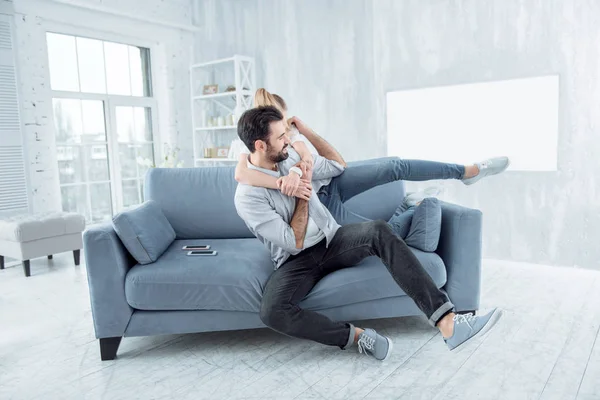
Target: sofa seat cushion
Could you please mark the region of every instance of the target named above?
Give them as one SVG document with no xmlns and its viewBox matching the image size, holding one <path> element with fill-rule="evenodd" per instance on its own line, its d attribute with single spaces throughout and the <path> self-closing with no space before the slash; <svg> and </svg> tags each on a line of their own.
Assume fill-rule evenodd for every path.
<svg viewBox="0 0 600 400">
<path fill-rule="evenodd" d="M 406 296 L 405 292 L 399 287 L 379 258 L 374 256 L 367 258 L 356 266 L 339 270 L 326 276 L 317 283 L 313 289 L 303 300 L 300 304 L 302 308 L 310 310 L 318 310 L 347 305 L 373 300 L 402 296 Z M 417 258 L 431 277 L 438 288 L 444 287 L 447 278 L 445 266 L 442 259 L 435 253 L 424 252 L 411 248 Z"/>
<path fill-rule="evenodd" d="M 134 308 L 144 310 L 217 310 L 240 311 L 258 311 L 264 286 L 274 267 L 268 251 L 257 239 L 221 239 L 175 240 L 156 262 L 144 265 L 137 265 L 131 268 L 127 275 L 125 285 L 127 301 Z M 219 253 L 215 256 L 188 256 L 186 250 L 181 250 L 184 245 L 207 244 Z"/>
<path fill-rule="evenodd" d="M 258 312 L 264 288 L 274 269 L 268 251 L 256 238 L 250 239 L 222 239 L 176 240 L 155 263 L 133 266 L 127 274 L 125 285 L 127 302 L 134 308 L 142 310 L 214 310 Z M 303 308 L 317 310 L 372 300 L 406 295 L 395 282 L 383 264 L 375 257 L 369 257 L 356 266 L 338 271 L 327 276 L 319 282 L 300 304 Z M 413 249 L 414 253 L 423 265 L 438 287 L 444 286 L 446 279 L 446 271 L 442 260 L 434 253 L 426 253 Z M 218 251 L 218 256 L 187 256 L 182 247 L 191 244 L 210 244 L 212 250 Z"/>
</svg>

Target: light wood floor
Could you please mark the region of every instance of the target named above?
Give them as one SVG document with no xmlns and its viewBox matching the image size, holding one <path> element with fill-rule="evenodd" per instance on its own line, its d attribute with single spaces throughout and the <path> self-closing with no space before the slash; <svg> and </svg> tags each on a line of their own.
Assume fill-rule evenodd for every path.
<svg viewBox="0 0 600 400">
<path fill-rule="evenodd" d="M 495 329 L 468 349 L 457 354 L 448 352 L 439 334 L 420 317 L 368 321 L 358 324 L 380 330 L 394 339 L 394 352 L 386 362 L 378 362 L 353 350 L 343 351 L 306 341 L 285 337 L 267 329 L 123 339 L 117 361 L 100 362 L 97 342 L 94 337 L 85 270 L 85 266 L 74 267 L 71 253 L 55 255 L 54 260 L 36 259 L 31 262 L 32 277 L 26 279 L 19 264 L 0 271 L 0 399 L 386 399 L 581 399 L 600 399 L 600 272 L 491 261 L 484 261 L 482 307 L 500 306 L 506 313 Z"/>
</svg>

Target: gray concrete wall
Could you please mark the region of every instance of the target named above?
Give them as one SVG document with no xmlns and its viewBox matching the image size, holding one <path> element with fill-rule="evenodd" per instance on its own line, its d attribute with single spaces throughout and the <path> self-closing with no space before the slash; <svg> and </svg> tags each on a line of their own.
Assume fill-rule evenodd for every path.
<svg viewBox="0 0 600 400">
<path fill-rule="evenodd" d="M 560 75 L 560 96 L 558 173 L 510 172 L 467 188 L 458 182 L 442 182 L 447 190 L 442 199 L 481 209 L 484 213 L 484 257 L 600 269 L 600 183 L 597 175 L 600 165 L 600 2 L 592 0 L 506 0 L 484 1 L 306 0 L 199 0 L 198 22 L 203 29 L 197 35 L 195 56 L 198 61 L 240 53 L 255 56 L 258 64 L 257 83 L 287 98 L 292 112 L 302 117 L 341 151 L 348 161 L 386 155 L 385 93 L 394 90 L 556 74 Z M 409 190 L 428 185 L 409 184 Z"/>
</svg>

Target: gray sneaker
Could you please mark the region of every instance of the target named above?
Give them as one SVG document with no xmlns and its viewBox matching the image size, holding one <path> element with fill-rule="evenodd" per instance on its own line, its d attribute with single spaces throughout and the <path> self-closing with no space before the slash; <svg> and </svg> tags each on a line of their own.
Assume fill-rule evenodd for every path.
<svg viewBox="0 0 600 400">
<path fill-rule="evenodd" d="M 363 353 L 371 355 L 378 360 L 383 361 L 387 359 L 391 353 L 393 344 L 390 338 L 380 335 L 374 329 L 365 329 L 364 332 L 359 335 L 358 346 L 359 353 Z"/>
<path fill-rule="evenodd" d="M 479 168 L 479 172 L 476 176 L 461 180 L 466 185 L 471 185 L 475 183 L 481 179 L 485 177 L 494 175 L 499 174 L 503 172 L 507 169 L 510 164 L 510 161 L 508 157 L 495 157 L 475 164 Z"/>
<path fill-rule="evenodd" d="M 487 332 L 495 325 L 502 315 L 502 309 L 496 308 L 484 316 L 475 316 L 471 313 L 462 315 L 460 314 L 455 315 L 454 320 L 454 328 L 453 335 L 449 338 L 443 338 L 450 350 L 453 350 L 475 337 L 483 336 Z"/>
</svg>

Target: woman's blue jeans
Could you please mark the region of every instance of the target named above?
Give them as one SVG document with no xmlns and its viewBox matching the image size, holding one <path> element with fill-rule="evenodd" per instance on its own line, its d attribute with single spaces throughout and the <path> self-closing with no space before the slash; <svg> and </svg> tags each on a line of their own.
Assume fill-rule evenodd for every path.
<svg viewBox="0 0 600 400">
<path fill-rule="evenodd" d="M 396 157 L 387 157 L 348 163 L 347 169 L 340 176 L 333 178 L 330 184 L 321 188 L 318 194 L 321 201 L 328 209 L 340 225 L 369 221 L 370 219 L 352 212 L 345 207 L 344 203 L 353 197 L 374 187 L 399 180 L 414 181 L 423 181 L 439 179 L 462 179 L 465 173 L 465 167 L 461 165 L 422 160 L 407 160 Z M 395 225 L 410 223 L 409 213 L 411 209 L 404 213 L 395 213 L 389 223 Z"/>
</svg>

